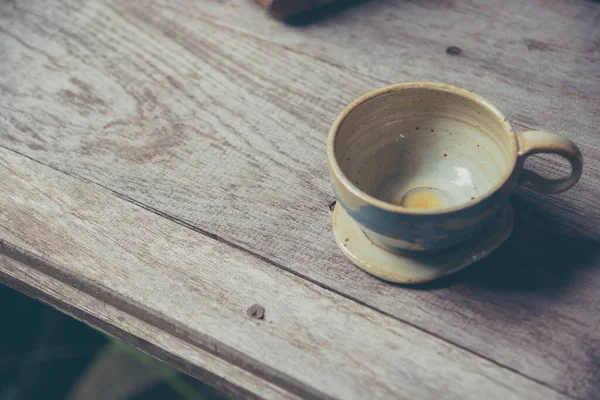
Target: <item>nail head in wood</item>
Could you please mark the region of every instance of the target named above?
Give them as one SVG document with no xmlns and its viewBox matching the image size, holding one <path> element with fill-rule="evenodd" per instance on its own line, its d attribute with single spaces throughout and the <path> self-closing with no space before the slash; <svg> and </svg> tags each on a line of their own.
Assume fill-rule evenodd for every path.
<svg viewBox="0 0 600 400">
<path fill-rule="evenodd" d="M 450 46 L 452 47 L 448 47 L 446 51 L 449 55 L 456 56 L 460 55 L 462 52 L 461 48 L 454 46 Z"/>
<path fill-rule="evenodd" d="M 247 311 L 247 315 L 252 318 L 257 319 L 264 319 L 265 309 L 264 307 L 258 304 L 254 304 L 248 308 Z"/>
</svg>

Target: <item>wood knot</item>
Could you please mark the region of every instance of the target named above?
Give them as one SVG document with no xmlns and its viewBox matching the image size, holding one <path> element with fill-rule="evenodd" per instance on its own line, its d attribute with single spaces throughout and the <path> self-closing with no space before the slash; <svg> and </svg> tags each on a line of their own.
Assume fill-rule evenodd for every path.
<svg viewBox="0 0 600 400">
<path fill-rule="evenodd" d="M 449 55 L 456 56 L 460 55 L 462 52 L 461 48 L 454 46 L 450 46 L 452 47 L 448 47 L 446 51 Z"/>
<path fill-rule="evenodd" d="M 264 307 L 258 304 L 254 304 L 247 309 L 247 314 L 250 318 L 259 319 L 261 320 L 264 319 L 265 309 Z"/>
</svg>

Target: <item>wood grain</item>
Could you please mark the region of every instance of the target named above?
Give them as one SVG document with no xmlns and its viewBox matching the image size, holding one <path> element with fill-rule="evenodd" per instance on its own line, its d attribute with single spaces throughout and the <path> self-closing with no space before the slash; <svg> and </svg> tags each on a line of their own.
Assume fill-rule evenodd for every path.
<svg viewBox="0 0 600 400">
<path fill-rule="evenodd" d="M 212 385 L 235 398 L 264 399 L 298 399 L 298 397 L 214 355 L 149 324 L 77 289 L 69 284 L 62 282 L 26 265 L 20 263 L 0 253 L 0 282 L 33 298 L 49 305 L 93 327 L 119 339 L 165 362 L 173 367 Z"/>
<path fill-rule="evenodd" d="M 594 239 L 600 238 L 600 154 L 595 128 L 598 124 L 597 35 L 597 3 L 545 1 L 535 6 L 514 0 L 490 7 L 486 2 L 372 2 L 309 26 L 290 28 L 266 18 L 254 28 L 236 16 L 254 12 L 243 2 L 150 1 L 143 3 L 119 1 L 50 1 L 44 9 L 32 0 L 0 4 L 0 128 L 1 145 L 98 184 L 161 215 L 289 271 L 573 397 L 588 399 L 598 392 L 600 344 L 598 302 L 600 250 Z M 576 140 L 585 155 L 586 167 L 581 184 L 563 196 L 545 197 L 522 191 L 516 195 L 516 232 L 498 253 L 466 273 L 427 290 L 409 290 L 378 281 L 350 265 L 337 250 L 331 236 L 329 204 L 333 198 L 328 182 L 324 145 L 327 128 L 341 107 L 365 92 L 395 80 L 439 79 L 471 88 L 496 102 L 520 126 L 553 128 Z M 556 43 L 555 51 L 543 51 L 522 41 L 535 33 L 539 43 Z M 536 162 L 537 169 L 566 171 L 564 164 Z M 459 45 L 464 51 L 456 59 L 444 52 L 449 45 Z M 522 5 L 519 18 L 510 17 Z M 493 19 L 489 30 L 481 27 Z"/>
<path fill-rule="evenodd" d="M 407 81 L 441 81 L 470 89 L 492 101 L 513 121 L 519 130 L 542 129 L 555 131 L 577 142 L 585 156 L 586 166 L 582 183 L 573 190 L 557 196 L 545 196 L 529 191 L 522 191 L 523 197 L 539 206 L 543 215 L 563 228 L 600 238 L 600 212 L 589 212 L 600 208 L 598 203 L 600 174 L 600 66 L 600 4 L 584 0 L 567 2 L 560 0 L 543 0 L 533 4 L 523 0 L 510 0 L 491 4 L 484 0 L 450 1 L 422 1 L 388 0 L 358 2 L 326 17 L 309 21 L 299 26 L 289 27 L 275 21 L 263 20 L 259 25 L 244 17 L 253 13 L 247 4 L 231 1 L 218 5 L 211 2 L 185 7 L 186 0 L 168 1 L 158 0 L 157 5 L 177 13 L 179 22 L 191 27 L 194 20 L 205 19 L 235 31 L 278 44 L 292 51 L 299 52 L 374 79 L 373 87 Z M 566 174 L 569 168 L 566 163 L 531 160 L 534 168 L 547 175 Z M 447 51 L 453 45 L 462 49 L 459 56 L 451 56 Z M 343 100 L 348 103 L 354 99 L 348 97 Z"/>
<path fill-rule="evenodd" d="M 20 277 L 16 280 L 35 287 L 42 297 L 57 298 L 79 311 L 90 299 L 91 315 L 106 319 L 102 304 L 107 305 L 152 326 L 154 331 L 168 331 L 170 335 L 301 397 L 328 398 L 464 398 L 566 398 L 555 391 L 396 320 L 279 269 L 247 253 L 205 236 L 115 196 L 94 184 L 86 183 L 5 150 L 0 150 L 0 202 L 4 205 L 0 220 L 1 254 L 26 264 L 28 268 L 2 263 L 3 275 L 11 277 L 27 272 L 52 278 L 49 283 Z M 254 303 L 260 303 L 266 310 L 264 320 L 248 318 L 245 308 Z M 64 296 L 51 285 L 57 281 L 72 288 Z M 193 366 L 206 367 L 197 359 L 185 356 L 185 360 Z M 127 326 L 130 317 L 125 316 L 121 323 Z M 72 293 L 77 298 L 66 299 Z"/>
</svg>

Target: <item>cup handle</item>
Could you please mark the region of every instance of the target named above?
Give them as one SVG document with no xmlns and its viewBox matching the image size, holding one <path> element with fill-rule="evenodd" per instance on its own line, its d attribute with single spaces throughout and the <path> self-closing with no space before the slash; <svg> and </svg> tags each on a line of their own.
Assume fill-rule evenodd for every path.
<svg viewBox="0 0 600 400">
<path fill-rule="evenodd" d="M 558 193 L 566 191 L 575 185 L 582 175 L 583 162 L 581 152 L 572 141 L 554 133 L 545 131 L 532 130 L 519 133 L 519 157 L 522 158 L 521 165 L 528 156 L 540 153 L 547 153 L 556 154 L 563 157 L 568 160 L 572 168 L 571 174 L 567 177 L 556 179 L 551 179 L 543 177 L 533 171 L 523 168 L 521 172 L 520 180 L 520 184 L 528 186 L 540 193 Z"/>
</svg>

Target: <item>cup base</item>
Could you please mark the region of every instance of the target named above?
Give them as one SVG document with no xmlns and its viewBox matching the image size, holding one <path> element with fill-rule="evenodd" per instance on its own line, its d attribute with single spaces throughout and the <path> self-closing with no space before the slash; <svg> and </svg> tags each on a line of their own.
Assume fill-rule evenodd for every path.
<svg viewBox="0 0 600 400">
<path fill-rule="evenodd" d="M 514 212 L 509 201 L 503 208 L 489 218 L 469 240 L 458 246 L 438 253 L 413 255 L 409 253 L 398 254 L 387 251 L 377 246 L 369 239 L 358 225 L 341 206 L 335 206 L 332 223 L 335 240 L 338 246 L 347 258 L 360 268 L 381 279 L 395 283 L 410 284 L 422 284 L 461 270 L 484 258 L 495 250 L 509 237 L 513 227 Z"/>
</svg>

